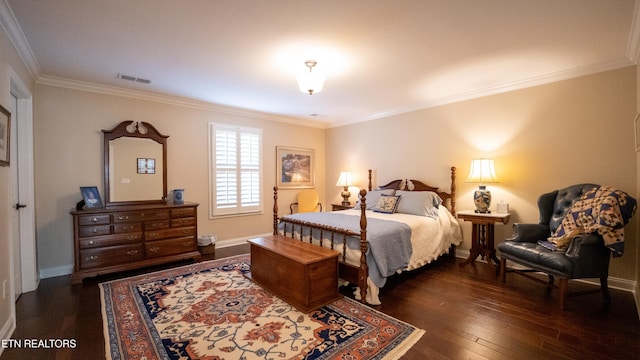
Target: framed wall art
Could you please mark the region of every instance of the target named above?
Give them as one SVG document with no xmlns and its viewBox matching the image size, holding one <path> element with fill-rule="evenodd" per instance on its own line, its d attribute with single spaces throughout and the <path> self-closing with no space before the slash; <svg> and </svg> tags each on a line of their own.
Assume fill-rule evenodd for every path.
<svg viewBox="0 0 640 360">
<path fill-rule="evenodd" d="M 11 122 L 11 113 L 7 109 L 0 105 L 0 166 L 9 166 L 10 162 L 10 138 L 11 132 L 10 128 Z"/>
<path fill-rule="evenodd" d="M 153 158 L 137 158 L 137 173 L 140 174 L 154 174 L 156 173 L 155 168 L 155 159 Z"/>
<path fill-rule="evenodd" d="M 291 147 L 277 146 L 276 151 L 277 180 L 276 184 L 280 189 L 303 188 L 311 188 L 315 186 L 315 153 L 313 149 L 308 149 Z"/>
</svg>

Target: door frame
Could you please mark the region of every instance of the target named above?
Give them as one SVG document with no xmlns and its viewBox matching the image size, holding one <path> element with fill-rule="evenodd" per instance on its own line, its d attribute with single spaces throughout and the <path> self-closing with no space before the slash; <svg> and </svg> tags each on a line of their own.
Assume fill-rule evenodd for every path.
<svg viewBox="0 0 640 360">
<path fill-rule="evenodd" d="M 40 280 L 37 268 L 37 252 L 35 231 L 36 227 L 35 218 L 35 194 L 34 151 L 33 98 L 29 89 L 15 71 L 9 66 L 10 91 L 17 99 L 17 117 L 13 118 L 13 126 L 17 126 L 18 148 L 17 164 L 10 166 L 18 166 L 20 185 L 18 189 L 20 202 L 27 205 L 21 210 L 19 225 L 20 229 L 22 288 L 22 293 L 36 290 Z M 11 271 L 14 277 L 12 266 Z"/>
</svg>

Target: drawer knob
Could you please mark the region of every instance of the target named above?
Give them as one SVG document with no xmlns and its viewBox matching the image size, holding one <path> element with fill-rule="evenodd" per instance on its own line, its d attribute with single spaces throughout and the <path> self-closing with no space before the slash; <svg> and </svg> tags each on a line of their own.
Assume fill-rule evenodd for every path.
<svg viewBox="0 0 640 360">
<path fill-rule="evenodd" d="M 92 255 L 86 258 L 88 259 L 85 260 L 90 261 L 94 261 L 98 259 L 98 256 L 94 255 Z"/>
<path fill-rule="evenodd" d="M 153 247 L 149 248 L 149 251 L 154 253 L 160 250 L 160 247 Z"/>
<path fill-rule="evenodd" d="M 126 252 L 126 254 L 132 256 L 137 254 L 138 252 L 138 250 L 130 250 Z"/>
<path fill-rule="evenodd" d="M 117 218 L 120 220 L 128 220 L 128 216 L 125 216 L 121 215 Z"/>
<path fill-rule="evenodd" d="M 93 228 L 92 233 L 98 233 L 98 229 L 97 228 Z"/>
<path fill-rule="evenodd" d="M 88 241 L 88 245 L 94 245 L 94 241 L 93 240 L 89 240 L 91 241 Z"/>
<path fill-rule="evenodd" d="M 192 246 L 192 242 L 190 241 L 186 241 L 183 243 L 183 247 L 190 247 Z"/>
<path fill-rule="evenodd" d="M 91 222 L 96 222 L 99 220 L 95 217 L 94 216 L 91 220 Z"/>
</svg>

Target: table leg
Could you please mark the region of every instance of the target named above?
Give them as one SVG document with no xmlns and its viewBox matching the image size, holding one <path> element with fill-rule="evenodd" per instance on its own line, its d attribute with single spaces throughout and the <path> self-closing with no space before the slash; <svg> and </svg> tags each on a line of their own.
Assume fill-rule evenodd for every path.
<svg viewBox="0 0 640 360">
<path fill-rule="evenodd" d="M 464 266 L 475 261 L 476 258 L 483 253 L 482 245 L 480 243 L 480 238 L 479 233 L 480 229 L 478 224 L 472 224 L 472 245 L 469 256 L 466 260 L 461 263 L 460 262 L 460 266 Z"/>
</svg>

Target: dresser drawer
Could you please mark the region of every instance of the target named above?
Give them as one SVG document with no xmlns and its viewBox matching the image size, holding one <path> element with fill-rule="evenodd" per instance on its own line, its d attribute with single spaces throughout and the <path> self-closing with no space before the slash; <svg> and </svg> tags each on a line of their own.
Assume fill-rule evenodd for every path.
<svg viewBox="0 0 640 360">
<path fill-rule="evenodd" d="M 130 233 L 120 234 L 114 235 L 98 236 L 86 238 L 82 238 L 78 241 L 80 249 L 94 248 L 111 246 L 118 245 L 125 245 L 133 243 L 138 243 L 142 242 L 142 232 L 134 232 Z"/>
<path fill-rule="evenodd" d="M 93 236 L 106 235 L 111 233 L 111 225 L 97 225 L 93 226 L 82 226 L 78 227 L 78 231 L 79 237 L 88 237 Z"/>
<path fill-rule="evenodd" d="M 159 210 L 155 210 L 143 210 L 124 212 L 117 212 L 113 214 L 113 223 L 130 222 L 136 222 L 156 220 L 169 219 L 170 213 L 168 209 Z"/>
<path fill-rule="evenodd" d="M 195 235 L 195 227 L 184 227 L 182 228 L 174 228 L 163 230 L 159 230 L 145 231 L 145 241 L 164 239 L 168 238 L 183 237 L 189 236 L 194 237 Z"/>
<path fill-rule="evenodd" d="M 196 243 L 193 237 L 183 237 L 185 238 L 180 238 L 156 241 L 145 243 L 145 250 L 146 258 L 150 258 L 159 257 L 187 252 L 196 250 Z"/>
<path fill-rule="evenodd" d="M 142 230 L 142 224 L 140 223 L 118 223 L 113 225 L 114 233 L 118 234 L 120 233 L 137 232 L 141 232 Z"/>
<path fill-rule="evenodd" d="M 195 218 L 191 217 L 186 217 L 184 218 L 179 218 L 175 219 L 175 218 L 171 220 L 171 227 L 185 227 L 194 226 L 195 224 Z"/>
<path fill-rule="evenodd" d="M 149 231 L 152 230 L 157 230 L 166 229 L 170 227 L 170 220 L 161 220 L 157 221 L 151 221 L 145 222 L 145 230 Z"/>
<path fill-rule="evenodd" d="M 144 257 L 144 253 L 142 244 L 137 244 L 133 245 L 128 245 L 114 246 L 105 248 L 84 250 L 80 250 L 80 269 L 87 269 L 99 267 L 103 267 L 127 263 L 134 261 L 142 260 Z"/>
<path fill-rule="evenodd" d="M 111 217 L 110 214 L 104 214 L 100 215 L 92 215 L 78 216 L 78 225 L 82 226 L 93 225 L 97 225 L 110 224 Z"/>
<path fill-rule="evenodd" d="M 181 208 L 177 209 L 172 209 L 171 212 L 171 218 L 175 218 L 190 217 L 195 217 L 196 215 L 196 209 L 194 208 Z"/>
</svg>

